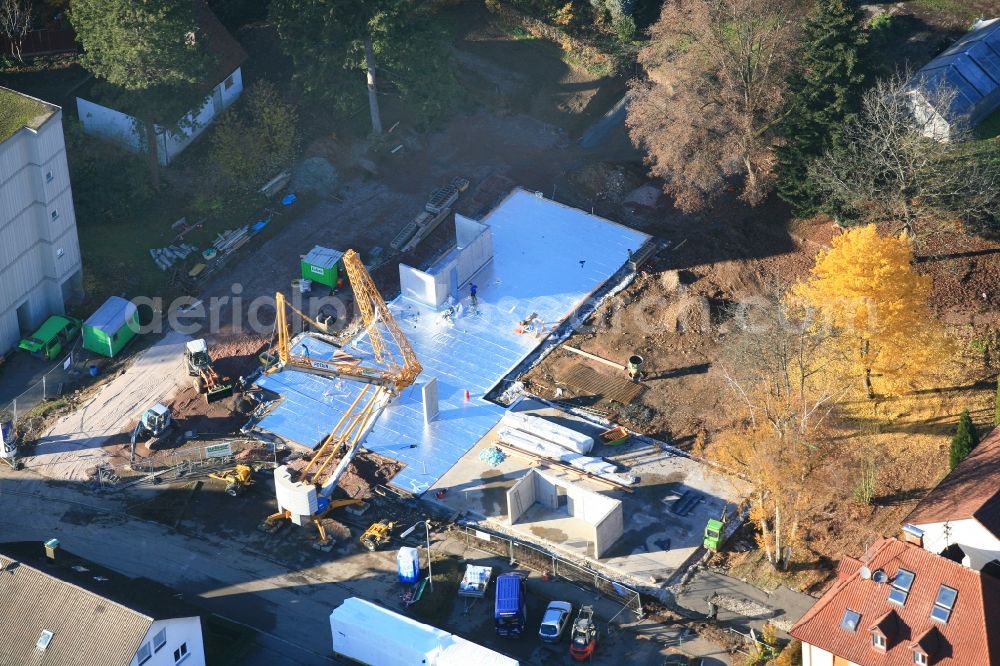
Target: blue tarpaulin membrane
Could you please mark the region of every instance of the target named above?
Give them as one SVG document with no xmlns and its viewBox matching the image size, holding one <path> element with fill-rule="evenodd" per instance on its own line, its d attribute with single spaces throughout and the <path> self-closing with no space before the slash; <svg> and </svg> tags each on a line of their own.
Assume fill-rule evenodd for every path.
<svg viewBox="0 0 1000 666">
<path fill-rule="evenodd" d="M 459 312 L 454 317 L 399 297 L 389 305 L 395 318 L 410 341 L 424 369 L 415 384 L 402 392 L 381 415 L 366 439 L 365 448 L 405 464 L 392 484 L 416 495 L 426 491 L 498 422 L 505 409 L 481 398 L 544 341 L 545 336 L 611 277 L 648 238 L 646 234 L 517 189 L 481 222 L 492 226 L 494 259 L 474 279 L 478 289 L 478 308 L 472 308 L 466 292 Z M 310 448 L 322 441 L 365 385 L 355 382 L 287 370 L 260 378 L 257 385 L 280 394 L 284 399 L 257 427 Z M 432 378 L 438 381 L 439 413 L 430 423 L 425 423 L 420 386 Z M 371 345 L 364 332 L 342 349 L 367 365 L 373 363 Z M 303 339 L 311 357 L 330 359 L 336 348 L 320 340 L 308 337 Z M 544 333 L 517 333 L 518 323 L 534 313 L 545 326 Z M 295 344 L 295 353 L 304 354 L 302 338 Z"/>
</svg>

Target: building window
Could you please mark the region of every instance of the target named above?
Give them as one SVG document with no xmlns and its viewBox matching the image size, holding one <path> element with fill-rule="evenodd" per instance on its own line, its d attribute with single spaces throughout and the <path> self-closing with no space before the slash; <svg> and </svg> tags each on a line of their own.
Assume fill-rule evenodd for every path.
<svg viewBox="0 0 1000 666">
<path fill-rule="evenodd" d="M 955 601 L 957 597 L 957 590 L 944 585 L 941 585 L 933 607 L 930 614 L 930 618 L 943 623 L 947 623 L 954 606 Z"/>
<path fill-rule="evenodd" d="M 228 90 L 234 85 L 234 75 L 230 75 L 225 81 L 224 83 L 224 87 L 227 91 Z"/>
<path fill-rule="evenodd" d="M 187 657 L 189 653 L 185 642 L 180 645 L 173 653 L 175 665 Z"/>
<path fill-rule="evenodd" d="M 166 632 L 165 628 L 159 631 L 153 638 L 153 642 L 154 652 L 158 652 L 165 645 L 166 641 Z"/>
<path fill-rule="evenodd" d="M 928 658 L 927 655 L 921 652 L 913 651 L 913 663 L 922 666 L 927 666 L 928 662 Z"/>
<path fill-rule="evenodd" d="M 878 634 L 872 634 L 872 643 L 873 647 L 880 649 L 884 651 L 887 645 L 886 638 L 884 635 Z"/>
<path fill-rule="evenodd" d="M 59 214 L 58 210 L 53 210 L 50 214 L 51 220 L 55 221 L 59 218 Z"/>
<path fill-rule="evenodd" d="M 143 643 L 139 649 L 136 656 L 138 665 L 140 665 L 151 659 L 152 653 L 149 643 Z"/>
<path fill-rule="evenodd" d="M 51 183 L 54 179 L 53 173 L 51 171 L 47 171 L 45 176 L 46 182 L 47 183 Z"/>
<path fill-rule="evenodd" d="M 861 614 L 850 609 L 846 609 L 840 625 L 841 628 L 851 632 L 855 632 L 860 621 Z"/>
<path fill-rule="evenodd" d="M 888 600 L 901 606 L 905 605 L 905 603 L 915 577 L 914 573 L 903 569 L 899 569 L 891 582 L 891 589 L 888 596 Z"/>
</svg>

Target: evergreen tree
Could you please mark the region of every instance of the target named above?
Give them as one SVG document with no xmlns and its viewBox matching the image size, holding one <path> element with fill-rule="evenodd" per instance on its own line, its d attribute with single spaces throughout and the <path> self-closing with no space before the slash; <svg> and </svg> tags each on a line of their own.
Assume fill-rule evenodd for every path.
<svg viewBox="0 0 1000 666">
<path fill-rule="evenodd" d="M 961 414 L 957 429 L 951 443 L 950 452 L 950 469 L 954 469 L 961 461 L 965 459 L 978 443 L 978 434 L 967 409 Z"/>
<path fill-rule="evenodd" d="M 865 78 L 860 58 L 861 51 L 866 39 L 862 26 L 861 12 L 851 0 L 819 0 L 804 24 L 800 69 L 790 82 L 792 93 L 788 113 L 778 128 L 785 142 L 778 149 L 778 195 L 793 206 L 797 214 L 809 214 L 817 208 L 817 197 L 808 173 L 808 164 L 828 148 L 837 144 L 841 126 L 856 115 L 859 108 L 861 88 Z"/>
</svg>

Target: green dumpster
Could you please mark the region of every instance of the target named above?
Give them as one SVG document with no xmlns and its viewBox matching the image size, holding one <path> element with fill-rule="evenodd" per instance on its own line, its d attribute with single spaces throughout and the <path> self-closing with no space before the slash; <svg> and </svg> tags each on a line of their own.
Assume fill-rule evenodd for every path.
<svg viewBox="0 0 1000 666">
<path fill-rule="evenodd" d="M 343 256 L 343 252 L 337 250 L 316 246 L 301 259 L 301 278 L 333 288 L 336 286 L 338 274 L 338 264 Z"/>
</svg>

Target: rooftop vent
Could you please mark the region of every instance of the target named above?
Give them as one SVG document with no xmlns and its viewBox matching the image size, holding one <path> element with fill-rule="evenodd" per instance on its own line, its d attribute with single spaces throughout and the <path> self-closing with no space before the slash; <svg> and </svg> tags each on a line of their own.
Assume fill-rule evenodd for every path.
<svg viewBox="0 0 1000 666">
<path fill-rule="evenodd" d="M 52 538 L 44 543 L 45 552 L 48 559 L 53 560 L 57 559 L 60 547 L 59 539 Z"/>
<path fill-rule="evenodd" d="M 51 630 L 43 630 L 36 644 L 37 649 L 44 652 L 47 648 L 54 634 Z"/>
<path fill-rule="evenodd" d="M 903 524 L 902 533 L 903 541 L 923 547 L 923 540 L 924 532 L 919 528 L 911 524 Z"/>
<path fill-rule="evenodd" d="M 886 572 L 883 569 L 879 569 L 872 573 L 872 579 L 877 583 L 881 584 L 885 583 L 888 579 Z"/>
</svg>

